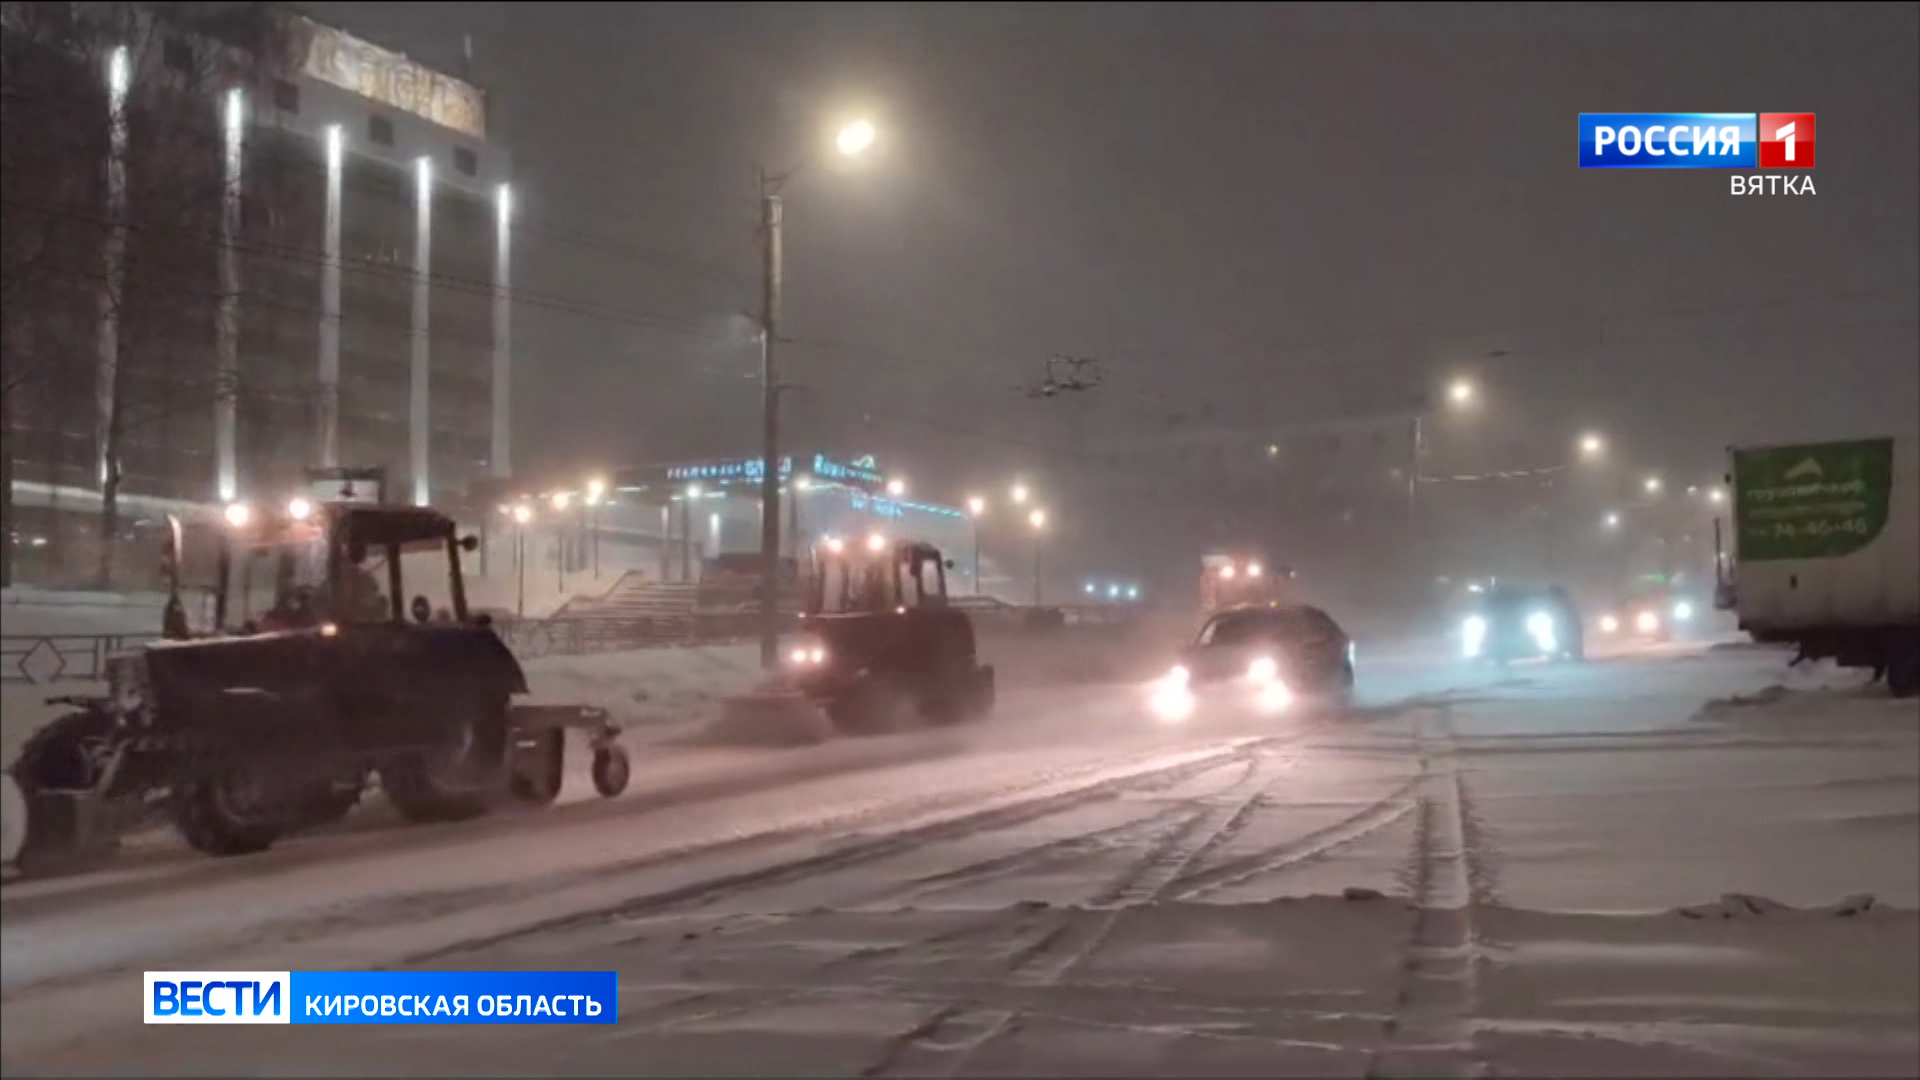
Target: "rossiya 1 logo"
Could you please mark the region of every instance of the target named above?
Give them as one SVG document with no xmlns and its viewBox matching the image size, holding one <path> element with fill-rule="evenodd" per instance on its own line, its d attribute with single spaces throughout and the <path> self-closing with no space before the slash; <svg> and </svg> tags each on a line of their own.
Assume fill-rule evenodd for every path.
<svg viewBox="0 0 1920 1080">
<path fill-rule="evenodd" d="M 1733 194 L 1815 194 L 1811 173 L 1816 163 L 1817 134 L 1815 113 L 1582 113 L 1579 117 L 1580 167 L 1584 169 L 1650 169 L 1793 170 L 1782 174 L 1732 175 L 1729 184 Z"/>
</svg>

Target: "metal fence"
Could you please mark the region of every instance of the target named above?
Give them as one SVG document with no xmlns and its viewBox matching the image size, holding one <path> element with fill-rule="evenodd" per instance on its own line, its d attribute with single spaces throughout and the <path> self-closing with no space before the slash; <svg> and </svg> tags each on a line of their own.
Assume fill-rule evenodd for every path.
<svg viewBox="0 0 1920 1080">
<path fill-rule="evenodd" d="M 142 637 L 90 635 L 14 636 L 0 636 L 0 682 L 42 684 L 63 681 L 96 681 L 104 678 L 107 657 L 137 646 Z"/>
</svg>

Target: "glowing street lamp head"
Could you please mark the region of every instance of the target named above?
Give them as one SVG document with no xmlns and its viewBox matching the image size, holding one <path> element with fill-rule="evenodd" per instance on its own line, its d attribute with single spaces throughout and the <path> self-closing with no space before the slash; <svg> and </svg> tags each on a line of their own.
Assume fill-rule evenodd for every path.
<svg viewBox="0 0 1920 1080">
<path fill-rule="evenodd" d="M 533 515 L 533 509 L 528 505 L 523 503 L 515 506 L 513 509 L 513 518 L 517 524 L 524 525 L 532 519 Z"/>
<path fill-rule="evenodd" d="M 1464 378 L 1454 379 L 1448 388 L 1448 399 L 1451 404 L 1458 406 L 1464 406 L 1472 403 L 1476 397 L 1477 391 L 1474 383 L 1470 380 Z"/>
<path fill-rule="evenodd" d="M 886 539 L 884 535 L 879 533 L 873 533 L 868 537 L 867 544 L 868 550 L 877 554 L 886 548 Z"/>
<path fill-rule="evenodd" d="M 1709 489 L 1707 497 L 1710 503 L 1717 505 L 1725 503 L 1726 497 L 1726 493 L 1725 489 L 1717 486 Z"/>
<path fill-rule="evenodd" d="M 970 515 L 978 517 L 984 514 L 986 507 L 986 503 L 984 498 L 977 496 L 972 496 L 967 501 L 967 505 Z"/>
<path fill-rule="evenodd" d="M 288 501 L 287 510 L 290 519 L 297 521 L 305 521 L 311 516 L 313 509 L 312 503 L 304 497 L 295 496 Z"/>
<path fill-rule="evenodd" d="M 1029 496 L 1028 488 L 1023 484 L 1015 484 L 1010 493 L 1011 501 L 1017 504 L 1024 504 L 1027 500 Z"/>
<path fill-rule="evenodd" d="M 904 480 L 897 478 L 888 481 L 886 487 L 887 491 L 889 495 L 897 498 L 905 494 L 906 488 Z"/>
<path fill-rule="evenodd" d="M 1643 485 L 1644 491 L 1649 494 L 1657 494 L 1663 490 L 1663 481 L 1657 476 L 1650 476 L 1645 479 Z"/>
<path fill-rule="evenodd" d="M 1597 434 L 1589 433 L 1581 437 L 1578 444 L 1579 451 L 1583 457 L 1590 459 L 1597 458 L 1605 452 L 1605 440 Z"/>
<path fill-rule="evenodd" d="M 1035 509 L 1029 515 L 1029 521 L 1032 527 L 1037 530 L 1044 529 L 1047 522 L 1047 514 L 1045 510 L 1041 509 Z"/>
<path fill-rule="evenodd" d="M 567 509 L 571 501 L 571 495 L 567 492 L 557 492 L 551 496 L 551 504 L 556 511 L 563 511 Z"/>
<path fill-rule="evenodd" d="M 1621 518 L 1619 512 L 1610 512 L 1605 515 L 1604 522 L 1605 526 L 1610 529 L 1617 528 L 1621 525 Z"/>
<path fill-rule="evenodd" d="M 843 126 L 836 135 L 835 146 L 840 154 L 850 157 L 859 156 L 871 148 L 877 138 L 877 131 L 873 124 L 863 119 Z"/>
</svg>

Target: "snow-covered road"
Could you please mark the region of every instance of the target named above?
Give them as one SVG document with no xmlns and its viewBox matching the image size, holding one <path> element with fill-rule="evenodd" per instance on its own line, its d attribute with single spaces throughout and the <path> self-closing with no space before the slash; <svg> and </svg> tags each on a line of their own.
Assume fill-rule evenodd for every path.
<svg viewBox="0 0 1920 1080">
<path fill-rule="evenodd" d="M 6 1074 L 1066 1075 L 1915 1075 L 1920 1059 L 1920 707 L 1787 674 L 1773 652 L 1669 649 L 1572 667 L 1477 673 L 1407 655 L 1371 666 L 1357 715 L 1159 724 L 1134 689 L 1055 691 L 1013 699 L 985 726 L 782 750 L 661 745 L 638 764 L 631 796 L 461 827 L 361 830 L 304 839 L 257 858 L 213 863 L 155 847 L 88 877 L 10 885 L 0 892 L 0 985 Z M 403 965 L 481 969 L 619 968 L 621 1023 L 611 1028 L 158 1028 L 139 1025 L 134 992 L 142 969 L 306 970 Z"/>
</svg>

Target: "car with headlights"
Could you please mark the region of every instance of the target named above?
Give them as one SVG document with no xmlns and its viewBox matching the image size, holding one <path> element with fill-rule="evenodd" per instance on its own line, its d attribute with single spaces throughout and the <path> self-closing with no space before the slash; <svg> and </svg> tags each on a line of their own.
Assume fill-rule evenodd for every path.
<svg viewBox="0 0 1920 1080">
<path fill-rule="evenodd" d="M 1355 650 L 1353 640 L 1331 616 L 1315 606 L 1277 602 L 1232 608 L 1210 616 L 1174 666 L 1154 687 L 1153 708 L 1164 717 L 1178 720 L 1206 702 L 1237 703 L 1268 712 L 1284 711 L 1299 701 L 1345 703 L 1350 697 L 1355 683 Z"/>
<path fill-rule="evenodd" d="M 1569 594 L 1561 586 L 1535 587 L 1502 585 L 1483 593 L 1481 602 L 1462 621 L 1459 638 L 1463 657 L 1471 661 L 1502 664 L 1520 660 L 1541 659 L 1560 661 L 1584 660 L 1584 628 L 1580 612 Z"/>
<path fill-rule="evenodd" d="M 1669 587 L 1653 587 L 1633 591 L 1619 604 L 1603 612 L 1596 620 L 1595 625 L 1600 634 L 1611 641 L 1653 643 L 1668 642 L 1685 636 L 1695 622 L 1710 606 L 1682 590 Z"/>
</svg>

